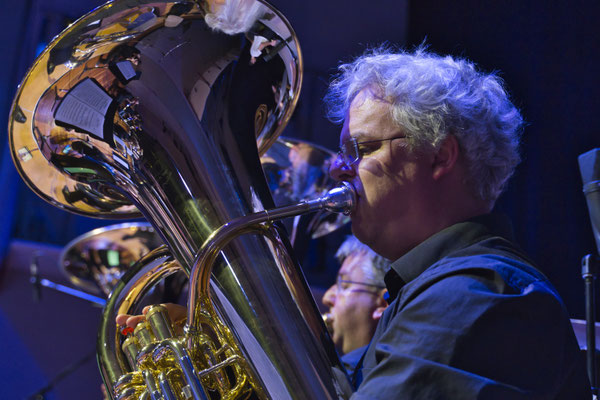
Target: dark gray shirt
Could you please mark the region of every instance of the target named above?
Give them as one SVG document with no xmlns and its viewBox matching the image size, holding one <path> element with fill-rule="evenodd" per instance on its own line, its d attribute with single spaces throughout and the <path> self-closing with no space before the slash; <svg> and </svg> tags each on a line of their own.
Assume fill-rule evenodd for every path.
<svg viewBox="0 0 600 400">
<path fill-rule="evenodd" d="M 579 349 L 565 308 L 557 293 L 547 280 L 507 238 L 510 234 L 502 219 L 489 215 L 454 225 L 434 235 L 392 264 L 392 269 L 385 278 L 392 302 L 382 317 L 372 341 L 354 377 L 354 383 L 359 387 L 351 399 L 445 399 L 449 400 L 472 399 L 591 399 L 591 394 L 583 357 Z"/>
</svg>

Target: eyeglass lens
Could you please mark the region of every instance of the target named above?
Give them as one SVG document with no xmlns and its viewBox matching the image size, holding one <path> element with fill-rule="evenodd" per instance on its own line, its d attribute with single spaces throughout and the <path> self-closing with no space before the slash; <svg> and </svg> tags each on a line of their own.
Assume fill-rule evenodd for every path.
<svg viewBox="0 0 600 400">
<path fill-rule="evenodd" d="M 348 280 L 340 279 L 342 278 L 338 276 L 336 280 L 336 288 L 338 292 L 348 289 L 350 284 L 373 288 L 375 291 L 379 288 L 381 288 L 381 286 L 375 284 L 360 282 Z"/>
<path fill-rule="evenodd" d="M 342 144 L 340 149 L 343 160 L 347 165 L 350 165 L 357 161 L 359 157 L 357 143 L 355 138 L 350 138 Z"/>
</svg>

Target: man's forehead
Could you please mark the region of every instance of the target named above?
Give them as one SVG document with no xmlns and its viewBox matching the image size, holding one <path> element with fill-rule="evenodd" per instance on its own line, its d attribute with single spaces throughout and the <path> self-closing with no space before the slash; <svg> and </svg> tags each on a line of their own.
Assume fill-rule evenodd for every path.
<svg viewBox="0 0 600 400">
<path fill-rule="evenodd" d="M 353 100 L 348 109 L 346 115 L 340 136 L 340 144 L 351 138 L 355 138 L 359 140 L 376 138 L 381 133 L 382 127 L 388 130 L 395 125 L 392 121 L 390 103 L 384 99 L 371 95 L 370 92 L 364 93 L 361 91 Z"/>
<path fill-rule="evenodd" d="M 373 86 L 369 86 L 362 89 L 356 93 L 352 99 L 351 104 L 351 108 L 353 105 L 357 106 L 364 102 L 368 100 L 381 101 L 379 102 L 389 103 L 385 98 L 382 90 L 378 88 Z"/>
<path fill-rule="evenodd" d="M 370 137 L 368 133 L 360 129 L 360 124 L 354 124 L 353 128 L 351 133 L 350 123 L 351 117 L 348 113 L 344 121 L 340 135 L 340 139 L 339 140 L 341 145 L 347 141 L 352 138 L 356 139 L 359 141 L 363 140 L 366 137 Z"/>
<path fill-rule="evenodd" d="M 339 142 L 340 140 L 340 145 L 342 144 L 350 138 L 350 134 L 348 124 L 349 124 L 349 120 L 348 113 L 346 113 L 346 116 L 343 122 L 343 125 L 340 134 Z"/>
</svg>

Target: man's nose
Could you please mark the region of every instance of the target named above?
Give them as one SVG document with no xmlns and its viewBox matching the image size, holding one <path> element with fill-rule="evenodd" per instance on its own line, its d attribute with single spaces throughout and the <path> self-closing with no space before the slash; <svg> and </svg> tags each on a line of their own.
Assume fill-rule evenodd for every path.
<svg viewBox="0 0 600 400">
<path fill-rule="evenodd" d="M 351 179 L 355 175 L 354 169 L 350 167 L 345 163 L 339 154 L 334 160 L 331 165 L 329 169 L 329 175 L 336 181 L 342 181 Z"/>
<path fill-rule="evenodd" d="M 326 291 L 323 297 L 322 302 L 325 306 L 329 307 L 333 307 L 335 303 L 336 297 L 336 285 L 334 284 Z"/>
</svg>

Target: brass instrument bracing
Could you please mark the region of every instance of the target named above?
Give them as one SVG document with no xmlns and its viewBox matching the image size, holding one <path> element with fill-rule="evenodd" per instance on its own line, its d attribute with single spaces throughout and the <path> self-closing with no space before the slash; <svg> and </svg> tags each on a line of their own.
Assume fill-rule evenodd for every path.
<svg viewBox="0 0 600 400">
<path fill-rule="evenodd" d="M 182 269 L 193 276 L 195 261 L 211 234 L 228 222 L 273 208 L 273 202 L 258 159 L 287 124 L 297 101 L 301 84 L 302 60 L 296 36 L 285 18 L 268 4 L 250 0 L 205 1 L 171 1 L 118 0 L 101 6 L 70 26 L 50 44 L 27 73 L 14 101 L 9 120 L 10 144 L 15 165 L 30 188 L 47 201 L 63 209 L 88 216 L 114 218 L 144 215 L 168 246 L 171 255 L 154 252 L 145 258 L 139 276 L 116 287 L 123 296 L 119 311 L 135 312 L 137 295 L 174 270 Z M 219 320 L 212 329 L 228 331 L 252 389 L 239 394 L 276 399 L 316 399 L 339 398 L 347 379 L 300 270 L 289 250 L 289 244 L 277 225 L 268 224 L 253 233 L 238 236 L 220 250 L 210 277 L 211 297 L 208 308 Z M 104 350 L 109 346 L 118 351 L 117 335 L 99 334 L 107 339 L 98 351 L 113 360 L 101 360 L 103 377 L 111 395 L 124 355 L 107 356 Z M 174 389 L 183 399 L 192 393 L 188 386 Z M 114 331 L 112 311 L 108 311 L 104 326 Z M 241 13 L 223 12 L 225 5 L 240 6 Z M 156 398 L 153 387 L 148 387 L 140 398 Z M 190 312 L 206 299 L 192 298 Z M 257 46 L 260 36 L 268 40 Z M 190 327 L 201 324 L 192 319 Z"/>
</svg>

